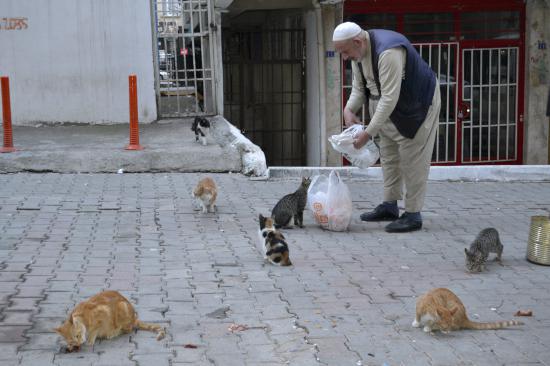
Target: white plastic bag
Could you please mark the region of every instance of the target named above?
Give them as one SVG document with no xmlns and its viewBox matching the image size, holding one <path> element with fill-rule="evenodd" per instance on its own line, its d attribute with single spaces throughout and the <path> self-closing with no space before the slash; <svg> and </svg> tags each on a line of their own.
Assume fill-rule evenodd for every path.
<svg viewBox="0 0 550 366">
<path fill-rule="evenodd" d="M 366 145 L 359 149 L 355 149 L 353 142 L 357 134 L 363 131 L 363 126 L 358 124 L 354 124 L 338 135 L 333 135 L 328 139 L 334 149 L 342 154 L 350 161 L 352 165 L 365 169 L 375 164 L 379 157 L 379 148 L 373 140 L 372 137 L 366 144 Z"/>
<path fill-rule="evenodd" d="M 327 229 L 328 227 L 327 202 L 328 184 L 328 180 L 326 176 L 322 175 L 318 175 L 313 177 L 310 185 L 308 189 L 307 200 L 307 206 L 313 213 L 314 218 L 317 223 L 323 228 Z"/>
<path fill-rule="evenodd" d="M 308 207 L 312 210 L 315 220 L 322 228 L 334 231 L 346 231 L 351 220 L 352 210 L 352 205 L 351 196 L 348 188 L 335 171 L 331 171 L 328 179 L 323 175 L 314 177 L 308 191 Z"/>
</svg>

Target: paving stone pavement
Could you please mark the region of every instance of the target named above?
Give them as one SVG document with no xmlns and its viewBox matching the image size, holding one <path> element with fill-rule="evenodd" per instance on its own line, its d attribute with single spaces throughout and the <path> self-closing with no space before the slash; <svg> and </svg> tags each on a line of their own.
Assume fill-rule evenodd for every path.
<svg viewBox="0 0 550 366">
<path fill-rule="evenodd" d="M 384 223 L 362 223 L 357 216 L 377 204 L 382 196 L 382 183 L 346 179 L 354 200 L 354 218 L 348 233 L 322 231 L 314 222 L 310 211 L 305 213 L 305 229 L 286 230 L 293 267 L 266 265 L 256 247 L 258 213 L 268 214 L 279 198 L 297 189 L 299 179 L 252 180 L 239 174 L 212 174 L 220 189 L 217 213 L 202 214 L 195 210 L 190 193 L 201 174 L 0 174 L 0 365 L 226 365 L 550 365 L 550 267 L 532 264 L 524 260 L 531 216 L 548 213 L 550 205 L 550 183 L 454 182 L 430 182 L 424 212 L 424 229 L 410 234 L 385 234 Z M 60 337 L 52 331 L 78 302 L 104 289 L 118 290 L 134 303 L 141 319 L 167 326 L 167 337 L 158 343 L 153 333 L 141 331 L 84 347 L 80 353 L 64 354 Z M 518 309 L 532 309 L 534 317 L 520 319 L 526 324 L 514 329 L 427 334 L 411 326 L 417 297 L 432 287 L 448 287 L 460 296 L 473 320 L 492 321 L 513 319 Z M 463 250 L 483 227 L 497 227 L 504 245 L 503 266 L 491 262 L 483 274 L 465 274 Z M 248 325 L 248 330 L 231 332 L 228 328 L 233 323 Z"/>
</svg>

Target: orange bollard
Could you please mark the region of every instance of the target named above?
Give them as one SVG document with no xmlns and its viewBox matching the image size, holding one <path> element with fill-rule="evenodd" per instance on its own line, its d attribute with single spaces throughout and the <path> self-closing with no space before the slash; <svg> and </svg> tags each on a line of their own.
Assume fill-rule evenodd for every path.
<svg viewBox="0 0 550 366">
<path fill-rule="evenodd" d="M 139 143 L 139 127 L 138 123 L 137 94 L 137 80 L 136 75 L 131 74 L 133 75 L 129 75 L 129 101 L 130 131 L 129 135 L 130 140 L 129 145 L 126 146 L 125 150 L 142 150 L 143 148 Z"/>
<path fill-rule="evenodd" d="M 12 152 L 16 150 L 13 146 L 13 137 L 11 119 L 10 95 L 9 90 L 9 77 L 1 77 L 1 82 L 2 105 L 3 125 L 4 135 L 3 142 L 3 146 L 4 147 L 0 148 L 0 153 L 7 153 Z"/>
</svg>

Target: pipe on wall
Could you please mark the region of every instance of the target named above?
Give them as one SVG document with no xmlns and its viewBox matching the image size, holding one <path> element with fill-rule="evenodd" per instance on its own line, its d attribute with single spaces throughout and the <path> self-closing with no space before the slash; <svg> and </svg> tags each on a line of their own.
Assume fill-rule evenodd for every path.
<svg viewBox="0 0 550 366">
<path fill-rule="evenodd" d="M 325 53 L 324 37 L 323 33 L 324 31 L 323 27 L 321 6 L 319 0 L 312 0 L 312 4 L 315 10 L 317 35 L 318 56 L 319 70 L 319 84 L 320 88 L 319 93 L 319 117 L 320 143 L 320 166 L 326 166 L 327 162 L 327 143 L 326 111 L 326 76 Z"/>
</svg>

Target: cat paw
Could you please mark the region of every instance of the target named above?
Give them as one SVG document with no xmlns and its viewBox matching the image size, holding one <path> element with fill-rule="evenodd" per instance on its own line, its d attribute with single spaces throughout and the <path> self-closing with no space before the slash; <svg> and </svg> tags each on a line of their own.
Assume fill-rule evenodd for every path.
<svg viewBox="0 0 550 366">
<path fill-rule="evenodd" d="M 431 328 L 428 326 L 424 326 L 423 331 L 427 333 L 430 333 L 431 332 Z"/>
<path fill-rule="evenodd" d="M 420 323 L 415 319 L 412 323 L 412 327 L 418 328 L 419 326 L 420 328 Z"/>
</svg>

